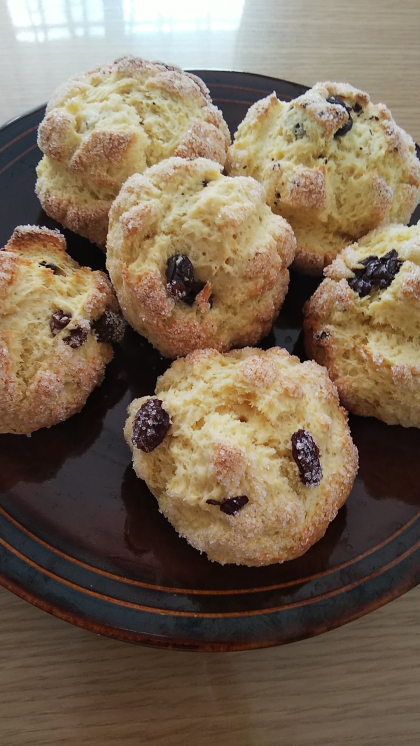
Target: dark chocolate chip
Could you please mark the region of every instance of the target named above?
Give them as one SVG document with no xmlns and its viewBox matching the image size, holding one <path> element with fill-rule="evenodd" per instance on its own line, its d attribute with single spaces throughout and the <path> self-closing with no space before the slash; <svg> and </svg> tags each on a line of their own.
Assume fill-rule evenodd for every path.
<svg viewBox="0 0 420 746">
<path fill-rule="evenodd" d="M 59 309 L 53 313 L 50 319 L 50 328 L 53 335 L 55 336 L 70 323 L 72 316 L 69 312 L 66 312 L 60 309 Z"/>
<path fill-rule="evenodd" d="M 92 330 L 98 342 L 105 343 L 116 343 L 121 342 L 125 332 L 126 323 L 120 314 L 108 308 L 104 312 L 101 316 L 92 323 Z"/>
<path fill-rule="evenodd" d="M 362 106 L 360 104 L 356 102 L 353 106 L 352 109 L 353 107 L 354 112 L 358 114 L 359 113 L 362 111 Z"/>
<path fill-rule="evenodd" d="M 63 338 L 64 343 L 68 345 L 73 349 L 76 349 L 80 347 L 86 342 L 88 335 L 88 331 L 78 326 L 77 326 L 70 330 L 67 336 Z"/>
<path fill-rule="evenodd" d="M 157 398 L 151 398 L 144 403 L 138 411 L 133 421 L 132 438 L 133 445 L 137 448 L 147 453 L 151 452 L 162 443 L 169 429 L 171 423 L 169 415 L 163 408 L 163 402 Z"/>
<path fill-rule="evenodd" d="M 212 499 L 208 499 L 207 501 L 206 499 L 206 503 L 212 505 L 221 505 L 221 502 L 217 500 Z"/>
<path fill-rule="evenodd" d="M 203 187 L 207 187 L 207 186 L 209 182 L 206 180 L 202 180 L 202 185 Z"/>
<path fill-rule="evenodd" d="M 320 484 L 322 477 L 322 469 L 319 457 L 319 449 L 312 435 L 306 430 L 300 429 L 292 435 L 292 452 L 293 458 L 297 465 L 299 470 L 300 480 L 305 486 L 311 487 L 315 487 Z"/>
<path fill-rule="evenodd" d="M 58 267 L 55 265 L 51 263 L 49 263 L 45 261 L 41 261 L 39 265 L 52 270 L 53 270 L 54 274 L 57 274 L 58 272 Z"/>
<path fill-rule="evenodd" d="M 403 263 L 398 257 L 398 252 L 394 249 L 380 258 L 371 254 L 359 263 L 363 266 L 352 269 L 355 277 L 346 279 L 350 288 L 357 293 L 360 297 L 364 297 L 370 294 L 374 288 L 383 289 L 389 287 L 398 273 Z"/>
</svg>

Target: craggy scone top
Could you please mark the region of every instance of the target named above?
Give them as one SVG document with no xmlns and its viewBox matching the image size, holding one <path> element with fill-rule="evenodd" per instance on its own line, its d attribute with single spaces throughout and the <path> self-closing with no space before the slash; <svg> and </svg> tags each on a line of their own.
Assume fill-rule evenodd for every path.
<svg viewBox="0 0 420 746">
<path fill-rule="evenodd" d="M 230 136 L 221 112 L 212 104 L 209 92 L 202 80 L 174 66 L 133 57 L 123 57 L 113 63 L 74 77 L 57 89 L 49 102 L 45 117 L 39 128 L 38 145 L 45 155 L 38 167 L 37 194 L 46 212 L 67 227 L 101 246 L 105 246 L 109 206 L 127 177 L 172 155 L 188 158 L 206 156 L 224 164 Z"/>
<path fill-rule="evenodd" d="M 384 104 L 373 104 L 368 94 L 343 83 L 318 83 L 304 94 L 289 102 L 280 101 L 274 93 L 254 104 L 239 127 L 229 151 L 226 167 L 230 174 L 251 175 L 262 183 L 266 189 L 268 202 L 274 211 L 286 217 L 294 229 L 298 245 L 295 265 L 305 272 L 319 274 L 342 248 L 385 221 L 407 223 L 420 197 L 420 165 L 412 138 L 395 123 L 389 110 Z"/>
<path fill-rule="evenodd" d="M 312 361 L 303 363 L 280 347 L 267 350 L 247 348 L 222 354 L 213 349 L 197 351 L 174 362 L 157 383 L 155 396 L 137 399 L 131 403 L 124 435 L 133 453 L 133 466 L 138 476 L 144 480 L 159 502 L 159 507 L 180 534 L 213 561 L 257 566 L 289 560 L 302 554 L 323 535 L 328 525 L 348 496 L 357 470 L 358 458 L 347 424 L 347 414 L 339 405 L 337 393 L 325 370 Z"/>
<path fill-rule="evenodd" d="M 420 427 L 420 223 L 411 227 L 395 224 L 377 229 L 345 249 L 325 271 L 326 277 L 305 307 L 305 343 L 308 354 L 327 368 L 330 376 L 336 385 L 343 405 L 356 414 L 377 417 L 389 424 Z"/>
<path fill-rule="evenodd" d="M 66 252 L 65 238 L 58 232 L 35 226 L 22 226 L 16 228 L 10 240 L 0 252 L 0 433 L 29 433 L 42 427 L 49 427 L 65 419 L 81 409 L 93 388 L 102 381 L 106 364 L 112 359 L 111 342 L 120 340 L 124 326 L 116 299 L 108 279 L 104 273 L 79 266 Z"/>
<path fill-rule="evenodd" d="M 135 174 L 127 180 L 111 208 L 107 246 L 107 267 L 125 318 L 163 354 L 170 357 L 184 355 L 198 348 L 213 347 L 222 351 L 255 343 L 268 332 L 287 291 L 289 279 L 288 267 L 294 258 L 295 238 L 287 221 L 273 213 L 266 204 L 264 190 L 256 180 L 248 177 L 227 177 L 221 173 L 221 165 L 208 159 L 199 158 L 191 160 L 174 157 L 161 162 L 140 174 Z"/>
</svg>

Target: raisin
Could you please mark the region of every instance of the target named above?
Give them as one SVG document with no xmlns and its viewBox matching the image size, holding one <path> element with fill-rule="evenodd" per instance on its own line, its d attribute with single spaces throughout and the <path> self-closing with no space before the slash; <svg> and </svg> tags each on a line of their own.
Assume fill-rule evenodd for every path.
<svg viewBox="0 0 420 746">
<path fill-rule="evenodd" d="M 68 345 L 73 349 L 76 349 L 83 345 L 87 339 L 88 335 L 88 331 L 78 326 L 77 326 L 70 330 L 68 335 L 63 338 L 64 343 Z"/>
<path fill-rule="evenodd" d="M 53 313 L 50 319 L 50 328 L 53 335 L 55 336 L 70 323 L 72 316 L 71 314 L 60 309 L 59 309 Z"/>
<path fill-rule="evenodd" d="M 347 109 L 348 108 L 344 102 L 339 98 L 334 96 L 330 96 L 332 97 L 326 98 L 327 102 L 332 104 L 341 106 Z"/>
<path fill-rule="evenodd" d="M 305 486 L 311 487 L 315 487 L 320 484 L 322 477 L 322 469 L 319 457 L 319 449 L 312 435 L 306 430 L 300 429 L 292 435 L 292 452 L 293 458 L 297 465 L 299 470 L 300 480 Z"/>
<path fill-rule="evenodd" d="M 142 405 L 138 411 L 133 421 L 132 440 L 135 447 L 147 453 L 153 451 L 156 447 L 162 443 L 169 429 L 171 423 L 169 415 L 163 408 L 163 402 L 157 398 L 151 398 Z"/>
<path fill-rule="evenodd" d="M 196 297 L 204 287 L 206 283 L 194 279 L 194 269 L 192 264 L 188 257 L 182 254 L 176 254 L 168 259 L 166 273 L 166 277 L 168 281 L 166 286 L 169 294 L 191 306 L 194 304 Z M 212 298 L 208 301 L 212 306 Z"/>
<path fill-rule="evenodd" d="M 49 269 L 51 269 L 56 275 L 58 272 L 58 267 L 55 265 L 51 263 L 49 263 L 45 261 L 41 261 L 39 265 Z"/>
<path fill-rule="evenodd" d="M 240 496 L 236 497 L 228 498 L 221 503 L 220 508 L 221 511 L 228 515 L 234 515 L 246 505 L 249 501 L 248 496 Z"/>
<path fill-rule="evenodd" d="M 389 287 L 402 266 L 403 262 L 399 260 L 397 251 L 393 249 L 380 258 L 371 254 L 359 263 L 363 266 L 352 269 L 355 277 L 347 279 L 348 284 L 353 291 L 357 292 L 360 297 L 364 297 L 370 294 L 373 288 L 382 289 Z"/>
<path fill-rule="evenodd" d="M 348 121 L 339 129 L 334 133 L 334 139 L 345 134 L 350 131 L 353 125 L 353 120 L 351 116 L 351 108 L 346 105 L 342 100 L 334 96 L 333 96 L 329 98 L 328 97 L 327 102 L 332 104 L 341 106 L 341 107 L 345 108 L 348 114 Z"/>
<path fill-rule="evenodd" d="M 107 308 L 102 315 L 92 323 L 92 330 L 98 342 L 107 343 L 116 343 L 121 341 L 124 335 L 126 323 L 120 314 L 108 308 Z"/>
<path fill-rule="evenodd" d="M 192 264 L 188 257 L 182 254 L 176 254 L 169 258 L 167 262 L 166 276 L 167 280 L 167 290 L 170 295 L 180 300 L 185 300 L 191 291 L 194 280 L 194 269 Z"/>
<path fill-rule="evenodd" d="M 196 297 L 201 291 L 204 288 L 206 283 L 199 281 L 193 281 L 191 288 L 188 294 L 184 299 L 184 302 L 190 306 L 194 304 Z"/>
<path fill-rule="evenodd" d="M 249 501 L 248 496 L 236 496 L 238 497 L 227 498 L 221 501 L 210 499 L 206 501 L 208 504 L 215 505 L 219 505 L 221 511 L 228 515 L 234 515 L 242 509 Z"/>
</svg>

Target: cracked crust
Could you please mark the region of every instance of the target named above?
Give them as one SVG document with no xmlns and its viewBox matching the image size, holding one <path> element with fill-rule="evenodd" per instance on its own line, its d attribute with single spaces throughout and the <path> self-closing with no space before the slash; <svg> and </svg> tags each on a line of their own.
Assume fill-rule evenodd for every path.
<svg viewBox="0 0 420 746">
<path fill-rule="evenodd" d="M 91 324 L 100 318 L 106 309 L 119 313 L 118 305 L 109 281 L 103 273 L 80 266 L 67 255 L 65 238 L 58 232 L 34 226 L 21 226 L 16 229 L 8 243 L 0 252 L 0 433 L 28 434 L 42 427 L 49 427 L 69 417 L 83 407 L 89 394 L 102 380 L 106 364 L 112 359 L 112 348 L 110 344 L 99 342 L 91 328 Z M 51 316 L 58 310 L 71 315 L 71 321 L 61 329 L 51 329 Z M 84 342 L 76 348 L 65 342 L 77 328 Z"/>
<path fill-rule="evenodd" d="M 221 113 L 212 103 L 208 89 L 199 78 L 174 66 L 133 57 L 123 57 L 113 63 L 74 77 L 57 89 L 49 102 L 44 119 L 39 126 L 38 144 L 45 156 L 38 166 L 36 191 L 45 212 L 65 226 L 103 247 L 106 242 L 109 209 L 121 186 L 130 175 L 173 155 L 185 158 L 206 157 L 224 164 L 230 139 L 229 131 Z"/>
<path fill-rule="evenodd" d="M 124 436 L 133 453 L 133 466 L 138 476 L 145 481 L 157 499 L 161 510 L 182 537 L 213 561 L 258 566 L 281 562 L 298 557 L 323 536 L 328 525 L 348 497 L 357 471 L 358 457 L 347 424 L 347 413 L 340 407 L 336 390 L 324 369 L 310 361 L 303 363 L 279 347 L 268 350 L 245 348 L 222 355 L 214 349 L 197 351 L 175 362 L 157 382 L 156 394 L 171 417 L 171 426 L 162 443 L 149 454 L 141 451 L 132 444 L 132 424 L 138 408 L 151 397 L 134 400 L 129 407 Z M 309 430 L 319 447 L 323 476 L 318 487 L 307 487 L 301 482 L 297 465 L 292 456 L 291 437 L 301 428 Z M 237 496 L 248 496 L 248 503 L 232 516 L 220 511 L 220 501 Z"/>
<path fill-rule="evenodd" d="M 342 249 L 382 223 L 399 222 L 407 223 L 420 198 L 420 165 L 412 138 L 397 126 L 385 104 L 372 104 L 367 94 L 347 84 L 326 82 L 317 84 L 303 95 L 290 102 L 279 101 L 274 93 L 253 105 L 240 125 L 229 150 L 226 166 L 228 173 L 254 176 L 266 189 L 268 202 L 275 213 L 283 215 L 291 224 L 297 239 L 296 268 L 308 274 L 320 274 Z M 353 122 L 351 129 L 340 135 L 336 134 L 349 123 L 349 115 Z M 331 97 L 339 98 L 347 107 L 328 101 Z"/>
<path fill-rule="evenodd" d="M 307 354 L 326 367 L 338 390 L 342 404 L 350 411 L 361 416 L 374 416 L 389 424 L 420 427 L 420 225 L 408 227 L 395 224 L 374 231 L 344 250 L 325 271 L 326 278 L 305 306 L 305 343 Z M 354 277 L 353 269 L 369 256 L 383 256 L 392 249 L 396 250 L 402 265 L 389 287 L 382 289 L 373 289 L 369 295 L 361 298 L 349 285 L 347 280 Z"/>
<path fill-rule="evenodd" d="M 140 333 L 145 336 L 164 356 L 175 357 L 187 354 L 197 348 L 214 347 L 224 352 L 234 346 L 254 344 L 268 332 L 286 294 L 289 280 L 288 267 L 294 258 L 295 240 L 291 228 L 283 218 L 274 215 L 265 203 L 264 189 L 254 179 L 242 177 L 230 178 L 221 174 L 221 165 L 206 159 L 185 160 L 174 157 L 129 178 L 111 208 L 107 249 L 107 266 L 125 318 Z M 194 279 L 205 284 L 191 305 L 168 294 L 166 272 L 168 259 L 177 254 L 187 255 L 194 268 Z"/>
</svg>

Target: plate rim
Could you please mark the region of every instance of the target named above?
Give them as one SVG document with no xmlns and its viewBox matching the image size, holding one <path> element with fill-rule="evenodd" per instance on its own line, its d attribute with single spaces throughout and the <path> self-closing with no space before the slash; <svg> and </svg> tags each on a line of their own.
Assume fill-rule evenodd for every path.
<svg viewBox="0 0 420 746">
<path fill-rule="evenodd" d="M 46 595 L 38 595 L 29 588 L 18 583 L 18 577 L 23 578 L 26 567 L 22 566 L 18 567 L 14 577 L 4 573 L 5 557 L 0 552 L 0 584 L 15 594 L 39 608 L 76 626 L 120 640 L 138 643 L 154 647 L 185 650 L 220 651 L 246 650 L 273 646 L 308 638 L 343 625 L 380 607 L 409 590 L 420 582 L 420 541 L 393 561 L 392 566 L 398 568 L 404 561 L 407 566 L 402 578 L 390 585 L 387 592 L 374 596 L 369 603 L 344 617 L 340 616 L 335 620 L 328 619 L 309 630 L 297 631 L 287 639 L 262 638 L 260 634 L 256 639 L 240 640 L 236 643 L 229 641 L 190 640 L 183 637 L 161 637 L 137 631 L 114 627 L 71 611 L 49 601 Z M 219 73 L 223 75 L 248 76 L 257 80 L 266 80 L 278 85 L 284 84 L 304 90 L 309 86 L 263 74 L 217 68 L 186 70 L 196 75 Z M 0 133 L 45 109 L 46 104 L 41 104 L 8 120 L 0 126 Z M 259 612 L 262 617 L 274 613 L 280 614 L 283 612 L 263 610 Z M 363 585 L 369 581 L 369 577 L 360 580 L 357 586 Z M 208 87 L 213 85 L 217 88 L 218 83 L 205 81 Z M 389 568 L 385 566 L 378 574 L 388 573 Z M 0 533 L 0 546 L 7 544 Z M 336 572 L 343 566 L 331 569 L 331 573 Z M 248 619 L 252 614 L 244 612 L 243 616 Z M 44 574 L 45 568 L 39 567 L 40 575 Z M 19 560 L 25 566 L 25 558 L 22 554 L 23 559 Z M 261 97 L 268 95 L 261 90 Z M 304 578 L 295 582 L 305 582 Z M 155 614 L 161 613 L 157 607 Z M 24 131 L 19 138 L 25 136 Z M 175 587 L 171 592 L 176 593 Z M 354 561 L 359 561 L 357 556 Z"/>
</svg>

